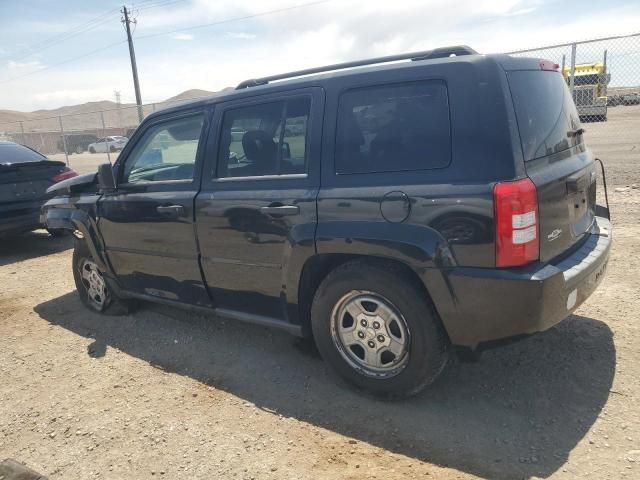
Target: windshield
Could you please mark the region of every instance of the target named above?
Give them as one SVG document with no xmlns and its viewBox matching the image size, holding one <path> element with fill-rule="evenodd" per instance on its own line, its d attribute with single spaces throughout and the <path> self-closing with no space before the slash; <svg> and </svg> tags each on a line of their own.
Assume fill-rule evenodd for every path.
<svg viewBox="0 0 640 480">
<path fill-rule="evenodd" d="M 561 74 L 553 71 L 513 71 L 509 73 L 509 80 L 524 156 L 527 161 L 556 153 L 570 148 L 582 142 L 582 136 L 575 133 L 580 127 L 577 110 Z"/>
<path fill-rule="evenodd" d="M 593 85 L 597 85 L 600 81 L 600 75 L 596 74 L 587 74 L 585 75 L 575 75 L 574 80 L 574 86 Z M 570 81 L 570 77 L 568 77 L 567 80 L 568 84 Z"/>
<path fill-rule="evenodd" d="M 35 151 L 29 148 L 19 144 L 8 142 L 0 142 L 0 165 L 18 164 L 20 163 L 39 162 L 47 159 L 46 157 Z"/>
</svg>

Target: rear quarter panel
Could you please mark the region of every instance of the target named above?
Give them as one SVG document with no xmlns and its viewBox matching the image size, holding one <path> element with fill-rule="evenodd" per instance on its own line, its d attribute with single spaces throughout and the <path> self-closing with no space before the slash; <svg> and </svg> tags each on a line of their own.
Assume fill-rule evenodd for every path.
<svg viewBox="0 0 640 480">
<path fill-rule="evenodd" d="M 437 257 L 437 249 L 443 246 L 450 250 L 452 260 L 456 265 L 493 267 L 495 263 L 492 187 L 496 181 L 513 178 L 521 174 L 516 160 L 521 154 L 519 142 L 512 134 L 513 113 L 509 98 L 505 92 L 506 81 L 504 72 L 498 63 L 490 58 L 474 56 L 466 60 L 443 59 L 437 62 L 425 62 L 422 67 L 411 63 L 406 67 L 335 78 L 327 82 L 327 103 L 324 128 L 322 174 L 322 185 L 318 200 L 318 252 L 339 248 L 335 242 L 327 243 L 329 224 L 335 233 L 338 223 L 345 232 L 350 230 L 349 224 L 358 222 L 387 224 L 388 241 L 406 244 L 402 228 L 385 220 L 381 212 L 381 201 L 386 194 L 402 191 L 409 199 L 409 212 L 402 224 L 421 229 L 435 240 L 424 244 L 425 254 L 433 259 Z M 354 88 L 420 81 L 433 79 L 444 81 L 447 87 L 450 113 L 451 147 L 451 161 L 447 167 L 429 170 L 341 175 L 335 173 L 335 143 L 338 106 L 342 93 Z M 438 267 L 437 261 L 428 266 Z"/>
</svg>

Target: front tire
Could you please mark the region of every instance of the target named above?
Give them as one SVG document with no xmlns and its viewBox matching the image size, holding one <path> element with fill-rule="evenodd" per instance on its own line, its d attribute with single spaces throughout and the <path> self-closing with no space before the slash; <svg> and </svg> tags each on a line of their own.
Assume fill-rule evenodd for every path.
<svg viewBox="0 0 640 480">
<path fill-rule="evenodd" d="M 95 154 L 96 152 L 95 148 L 91 147 L 90 146 L 89 151 L 91 154 Z"/>
<path fill-rule="evenodd" d="M 75 241 L 72 264 L 74 279 L 78 293 L 82 302 L 88 309 L 98 313 L 113 315 L 123 315 L 129 313 L 131 306 L 130 301 L 118 298 L 105 280 L 103 275 L 92 256 L 86 243 L 83 239 L 76 238 Z"/>
<path fill-rule="evenodd" d="M 449 357 L 449 341 L 435 310 L 425 293 L 402 267 L 391 264 L 356 260 L 338 267 L 327 276 L 319 287 L 314 298 L 311 314 L 312 329 L 318 350 L 335 372 L 355 387 L 372 394 L 387 397 L 406 397 L 416 394 L 435 381 L 446 365 Z"/>
</svg>

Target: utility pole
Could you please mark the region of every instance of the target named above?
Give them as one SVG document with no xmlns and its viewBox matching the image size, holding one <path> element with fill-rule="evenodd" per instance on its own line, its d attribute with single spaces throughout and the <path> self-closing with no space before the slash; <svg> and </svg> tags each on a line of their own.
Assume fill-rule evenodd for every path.
<svg viewBox="0 0 640 480">
<path fill-rule="evenodd" d="M 121 12 L 124 16 L 122 19 L 122 23 L 124 23 L 126 30 L 129 49 L 134 85 L 139 122 L 143 122 L 143 115 L 141 95 L 140 91 L 137 68 L 134 47 L 131 32 L 130 23 L 136 23 L 136 19 L 130 19 L 129 14 L 131 13 L 124 4 Z"/>
<path fill-rule="evenodd" d="M 118 122 L 118 128 L 122 128 L 122 120 L 121 99 L 121 92 L 116 90 L 114 92 L 116 103 Z"/>
</svg>

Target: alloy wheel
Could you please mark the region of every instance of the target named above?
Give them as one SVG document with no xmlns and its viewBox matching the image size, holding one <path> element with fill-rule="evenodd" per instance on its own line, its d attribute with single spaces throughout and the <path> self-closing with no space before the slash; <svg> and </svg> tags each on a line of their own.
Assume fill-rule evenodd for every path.
<svg viewBox="0 0 640 480">
<path fill-rule="evenodd" d="M 353 290 L 339 300 L 332 311 L 331 334 L 334 343 L 346 361 L 367 376 L 383 378 L 389 378 L 399 374 L 406 365 L 409 355 L 410 336 L 407 324 L 399 310 L 387 299 L 375 293 Z"/>
<path fill-rule="evenodd" d="M 99 311 L 103 310 L 107 304 L 109 292 L 102 274 L 95 263 L 88 259 L 84 259 L 80 266 L 82 281 L 86 289 L 89 302 Z"/>
</svg>

